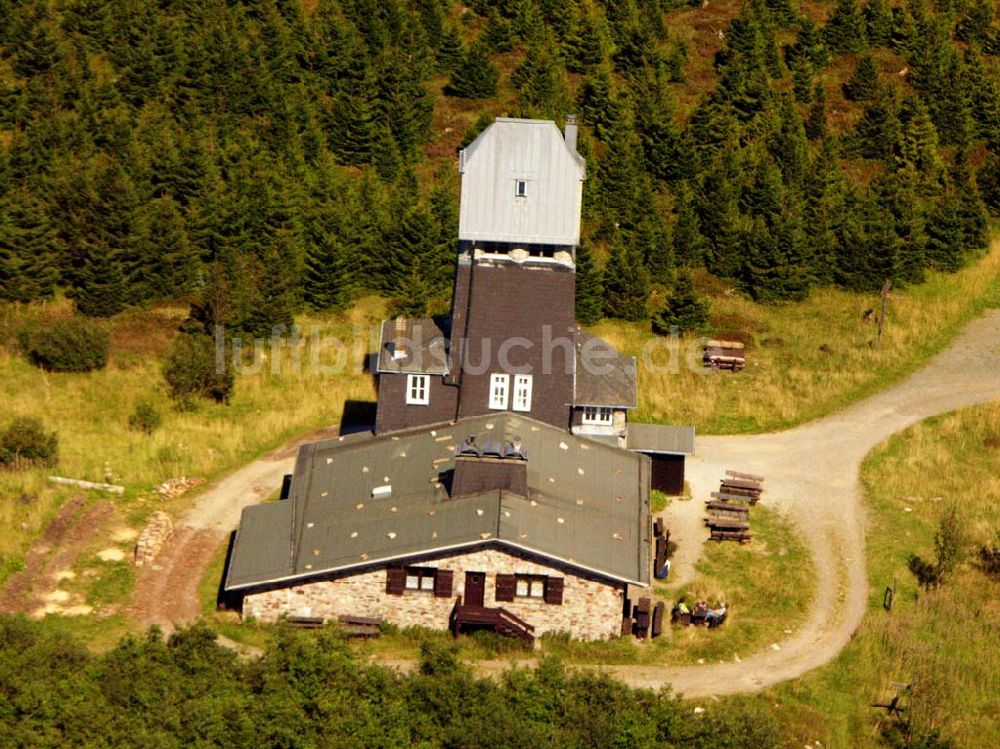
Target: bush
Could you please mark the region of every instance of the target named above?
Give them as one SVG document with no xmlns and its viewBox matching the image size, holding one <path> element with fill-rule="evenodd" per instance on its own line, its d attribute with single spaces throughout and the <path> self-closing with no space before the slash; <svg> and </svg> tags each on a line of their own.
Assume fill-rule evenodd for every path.
<svg viewBox="0 0 1000 749">
<path fill-rule="evenodd" d="M 55 465 L 57 461 L 58 438 L 55 432 L 47 432 L 39 418 L 21 417 L 13 420 L 9 426 L 0 436 L 0 466 L 17 469 L 36 465 L 47 466 Z"/>
<path fill-rule="evenodd" d="M 61 372 L 84 372 L 102 369 L 107 365 L 109 346 L 109 334 L 105 327 L 97 323 L 79 318 L 73 317 L 45 322 L 45 328 L 21 331 L 19 335 L 21 347 L 28 359 L 37 366 L 48 371 Z"/>
<path fill-rule="evenodd" d="M 160 414 L 150 402 L 142 400 L 137 403 L 133 412 L 129 418 L 129 426 L 131 430 L 144 432 L 151 435 L 162 424 L 162 418 Z"/>
<path fill-rule="evenodd" d="M 984 573 L 996 579 L 1000 580 L 1000 534 L 999 532 L 991 545 L 981 545 L 978 551 L 979 561 L 979 565 Z"/>
<path fill-rule="evenodd" d="M 205 397 L 221 403 L 228 402 L 234 387 L 234 375 L 230 368 L 223 366 L 220 372 L 216 360 L 216 350 L 213 339 L 204 335 L 183 335 L 177 339 L 171 349 L 163 370 L 163 374 L 170 388 L 172 397 L 182 405 L 189 405 L 192 397 Z"/>
</svg>

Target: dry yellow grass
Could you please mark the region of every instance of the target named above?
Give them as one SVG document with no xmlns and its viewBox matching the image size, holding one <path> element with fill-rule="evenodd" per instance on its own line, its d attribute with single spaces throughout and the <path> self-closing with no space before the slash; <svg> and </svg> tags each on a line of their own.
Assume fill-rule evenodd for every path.
<svg viewBox="0 0 1000 749">
<path fill-rule="evenodd" d="M 0 574 L 7 573 L 60 504 L 75 491 L 50 485 L 45 478 L 51 473 L 93 481 L 107 481 L 125 485 L 128 493 L 118 503 L 125 512 L 132 505 L 140 515 L 150 503 L 135 500 L 169 477 L 211 477 L 225 473 L 254 456 L 308 430 L 339 423 L 346 399 L 372 401 L 375 395 L 372 378 L 362 372 L 364 358 L 374 346 L 369 332 L 384 313 L 382 302 L 367 298 L 343 316 L 305 316 L 298 320 L 306 338 L 314 325 L 320 337 L 333 336 L 351 344 L 349 363 L 340 374 L 327 374 L 310 367 L 312 346 L 307 339 L 300 350 L 302 365 L 297 369 L 292 365 L 293 353 L 287 346 L 280 353 L 281 365 L 274 374 L 270 349 L 259 372 L 238 375 L 235 394 L 230 405 L 201 402 L 193 413 L 176 410 L 170 400 L 161 374 L 160 356 L 185 311 L 176 308 L 135 313 L 115 321 L 111 358 L 106 370 L 84 374 L 56 374 L 39 371 L 12 350 L 0 351 L 0 426 L 19 415 L 36 415 L 59 434 L 59 464 L 56 468 L 0 473 L 0 554 L 8 563 Z M 163 416 L 163 424 L 152 436 L 128 429 L 128 418 L 140 398 L 152 402 Z M 321 364 L 333 364 L 333 349 L 327 346 L 320 357 Z"/>
<path fill-rule="evenodd" d="M 711 372 L 700 367 L 700 342 L 684 337 L 677 352 L 666 351 L 667 339 L 652 336 L 648 323 L 603 322 L 591 330 L 639 359 L 639 406 L 633 420 L 693 424 L 703 433 L 760 432 L 783 428 L 823 415 L 885 386 L 914 370 L 948 342 L 955 332 L 987 305 L 1000 305 L 1000 240 L 994 239 L 990 252 L 957 274 L 930 273 L 924 284 L 892 292 L 888 305 L 888 320 L 879 351 L 869 346 L 875 337 L 878 294 L 864 295 L 826 288 L 815 290 L 803 303 L 775 306 L 759 305 L 726 288 L 709 289 L 714 336 L 739 338 L 747 343 L 747 367 L 742 373 Z M 644 364 L 642 353 L 652 340 L 661 347 L 649 361 L 670 371 L 657 371 Z M 874 308 L 876 312 L 866 321 L 864 311 Z M 673 360 L 676 367 L 662 367 Z"/>
</svg>

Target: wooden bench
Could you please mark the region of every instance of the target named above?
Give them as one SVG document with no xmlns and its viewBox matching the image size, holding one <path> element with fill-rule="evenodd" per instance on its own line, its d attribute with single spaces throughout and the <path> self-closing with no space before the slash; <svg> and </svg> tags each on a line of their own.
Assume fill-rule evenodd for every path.
<svg viewBox="0 0 1000 749">
<path fill-rule="evenodd" d="M 343 626 L 345 634 L 356 637 L 371 637 L 378 636 L 381 632 L 381 621 L 379 618 L 345 615 L 339 615 L 338 620 Z"/>
<path fill-rule="evenodd" d="M 748 531 L 750 526 L 746 519 L 728 518 L 710 518 L 706 520 L 710 528 L 727 531 Z"/>
<path fill-rule="evenodd" d="M 749 507 L 742 504 L 734 504 L 722 501 L 706 501 L 706 508 L 711 515 L 717 515 L 735 517 L 749 517 Z"/>
<path fill-rule="evenodd" d="M 725 472 L 727 476 L 736 479 L 741 479 L 754 482 L 758 484 L 762 484 L 764 480 L 763 476 L 727 469 Z"/>
<path fill-rule="evenodd" d="M 748 494 L 739 494 L 721 491 L 711 493 L 712 498 L 726 502 L 753 503 L 753 496 Z"/>
<path fill-rule="evenodd" d="M 750 541 L 752 537 L 748 530 L 729 530 L 713 528 L 710 533 L 710 540 L 720 542 L 730 540 L 737 541 L 742 544 Z"/>
<path fill-rule="evenodd" d="M 290 625 L 301 628 L 314 629 L 322 628 L 325 623 L 325 619 L 322 617 L 304 616 L 288 616 L 287 621 Z"/>
</svg>

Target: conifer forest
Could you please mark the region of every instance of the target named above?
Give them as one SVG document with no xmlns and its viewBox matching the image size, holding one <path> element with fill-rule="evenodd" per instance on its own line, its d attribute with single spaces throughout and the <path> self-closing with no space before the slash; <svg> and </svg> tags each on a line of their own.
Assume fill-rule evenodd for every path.
<svg viewBox="0 0 1000 749">
<path fill-rule="evenodd" d="M 553 119 L 575 112 L 582 124 L 578 148 L 588 162 L 578 289 L 580 320 L 649 318 L 648 293 L 701 266 L 761 301 L 799 300 L 818 284 L 867 291 L 919 281 L 927 268 L 956 270 L 985 245 L 989 214 L 1000 211 L 1000 41 L 992 0 L 839 0 L 834 4 L 747 0 L 716 31 L 720 48 L 708 65 L 694 66 L 690 46 L 671 20 L 690 7 L 671 0 L 472 0 L 467 8 L 446 0 L 123 0 L 1 1 L 0 10 L 0 299 L 25 303 L 65 293 L 84 316 L 109 317 L 133 305 L 169 300 L 191 305 L 191 323 L 265 334 L 303 309 L 341 309 L 365 292 L 386 294 L 400 313 L 419 314 L 446 309 L 456 246 L 458 183 L 455 154 L 498 114 Z"/>
</svg>

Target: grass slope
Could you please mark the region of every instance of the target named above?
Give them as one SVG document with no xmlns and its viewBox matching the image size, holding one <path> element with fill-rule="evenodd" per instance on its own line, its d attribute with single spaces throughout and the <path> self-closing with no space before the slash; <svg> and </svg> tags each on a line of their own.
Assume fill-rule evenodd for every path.
<svg viewBox="0 0 1000 749">
<path fill-rule="evenodd" d="M 913 684 L 913 691 L 902 695 L 916 734 L 927 735 L 936 730 L 955 747 L 1000 746 L 1000 630 L 1000 581 L 990 579 L 970 563 L 972 551 L 1000 530 L 995 514 L 1000 489 L 1000 402 L 930 419 L 885 442 L 864 463 L 862 476 L 870 509 L 868 533 L 869 612 L 848 648 L 830 665 L 758 698 L 769 707 L 778 703 L 793 747 L 819 739 L 825 747 L 876 747 L 882 730 L 891 723 L 885 711 L 871 706 L 891 699 L 900 684 Z M 943 512 L 951 505 L 961 508 L 968 534 L 967 561 L 950 581 L 933 591 L 920 590 L 906 565 L 910 553 L 933 559 L 933 538 Z M 882 609 L 883 591 L 896 581 L 896 601 L 891 614 Z"/>
</svg>

